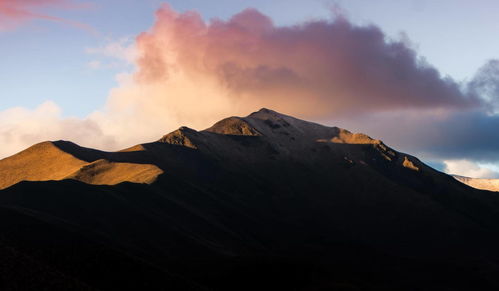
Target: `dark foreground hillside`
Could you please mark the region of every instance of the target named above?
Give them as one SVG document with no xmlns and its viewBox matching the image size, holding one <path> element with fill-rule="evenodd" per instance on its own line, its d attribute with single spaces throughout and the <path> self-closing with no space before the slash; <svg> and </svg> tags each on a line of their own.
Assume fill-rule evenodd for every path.
<svg viewBox="0 0 499 291">
<path fill-rule="evenodd" d="M 110 153 L 86 149 L 68 142 L 54 142 L 48 147 L 52 155 L 62 154 L 72 166 L 58 173 L 57 181 L 21 182 L 0 191 L 0 282 L 2 290 L 345 290 L 497 290 L 499 286 L 499 200 L 495 193 L 475 190 L 446 175 L 426 166 L 414 157 L 395 151 L 378 140 L 334 127 L 325 127 L 263 109 L 245 118 L 230 117 L 203 131 L 182 128 L 153 143 L 140 145 L 120 152 Z M 37 165 L 36 152 L 0 163 L 0 174 L 14 182 L 21 171 L 11 171 L 9 165 Z M 150 183 L 141 184 L 126 182 L 114 185 L 116 174 L 124 181 Z M 26 180 L 50 180 L 37 172 L 36 178 L 22 177 Z"/>
</svg>

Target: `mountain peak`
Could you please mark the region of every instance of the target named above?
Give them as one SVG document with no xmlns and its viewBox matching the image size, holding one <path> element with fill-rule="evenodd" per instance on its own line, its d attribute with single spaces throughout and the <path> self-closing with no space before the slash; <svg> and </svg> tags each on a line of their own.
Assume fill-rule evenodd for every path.
<svg viewBox="0 0 499 291">
<path fill-rule="evenodd" d="M 163 143 L 168 143 L 174 145 L 184 146 L 196 149 L 197 148 L 196 144 L 192 141 L 192 136 L 199 134 L 196 130 L 183 126 L 178 129 L 164 136 L 160 139 L 157 141 Z"/>
<path fill-rule="evenodd" d="M 244 119 L 239 117 L 230 117 L 222 120 L 216 123 L 211 127 L 205 130 L 207 132 L 229 135 L 236 135 L 257 136 L 262 134 Z"/>
<path fill-rule="evenodd" d="M 0 189 L 8 187 L 21 181 L 28 180 L 36 181 L 43 180 L 58 180 L 62 179 L 71 173 L 77 170 L 87 162 L 77 158 L 73 155 L 64 151 L 57 146 L 57 142 L 46 141 L 34 145 L 10 157 L 1 160 L 0 169 Z"/>
<path fill-rule="evenodd" d="M 218 159 L 242 162 L 257 161 L 264 163 L 270 160 L 286 160 L 291 159 L 306 164 L 315 164 L 317 159 L 332 159 L 341 163 L 345 160 L 359 164 L 369 164 L 373 159 L 384 160 L 409 169 L 418 170 L 422 167 L 413 159 L 405 158 L 381 142 L 361 133 L 353 133 L 347 130 L 323 125 L 303 120 L 265 108 L 263 108 L 244 117 L 230 117 L 223 119 L 205 130 L 199 131 L 183 126 L 159 139 L 158 144 L 165 143 L 176 146 L 193 149 L 198 153 Z M 109 183 L 113 185 L 116 181 L 151 182 L 162 172 L 159 168 L 165 165 L 157 162 L 158 157 L 150 157 L 156 149 L 162 151 L 167 149 L 161 146 L 150 151 L 151 147 L 145 145 L 133 147 L 116 153 L 100 151 L 82 147 L 69 141 L 60 141 L 40 143 L 0 163 L 0 173 L 4 183 L 0 183 L 0 189 L 24 180 L 57 180 L 71 178 L 93 184 Z"/>
<path fill-rule="evenodd" d="M 259 113 L 262 114 L 280 115 L 285 115 L 283 114 L 282 114 L 276 111 L 266 108 L 261 108 L 261 109 L 257 111 L 252 113 L 253 114 Z"/>
<path fill-rule="evenodd" d="M 142 162 L 122 162 L 124 155 L 82 147 L 70 141 L 60 140 L 56 141 L 47 141 L 36 144 L 12 156 L 0 161 L 0 189 L 6 188 L 23 181 L 42 181 L 74 179 L 90 184 L 111 185 L 123 182 L 146 183 L 152 183 L 162 172 L 157 166 Z"/>
<path fill-rule="evenodd" d="M 259 110 L 255 112 L 254 112 L 247 116 L 247 118 L 275 118 L 293 118 L 293 117 L 286 115 L 270 109 L 266 108 L 263 108 Z"/>
</svg>

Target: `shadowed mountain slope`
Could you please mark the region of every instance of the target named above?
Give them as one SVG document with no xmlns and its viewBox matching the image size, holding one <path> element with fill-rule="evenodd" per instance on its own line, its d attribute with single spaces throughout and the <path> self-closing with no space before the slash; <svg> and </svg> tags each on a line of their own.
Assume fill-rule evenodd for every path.
<svg viewBox="0 0 499 291">
<path fill-rule="evenodd" d="M 230 117 L 201 132 L 183 127 L 154 142 L 111 153 L 82 148 L 67 142 L 59 143 L 52 151 L 67 158 L 71 173 L 53 178 L 65 181 L 21 182 L 0 191 L 0 252 L 4 246 L 13 253 L 28 257 L 30 269 L 41 266 L 61 282 L 102 290 L 253 290 L 258 289 L 299 290 L 496 290 L 499 286 L 499 199 L 494 193 L 473 189 L 427 166 L 414 157 L 397 151 L 378 140 L 335 127 L 328 127 L 297 119 L 265 108 L 246 117 Z M 0 161 L 0 167 L 7 162 L 33 166 L 49 161 L 15 157 Z M 26 175 L 23 180 L 36 179 Z M 13 170 L 7 167 L 2 174 Z M 6 280 L 0 284 L 14 284 Z M 133 178 L 123 173 L 134 173 Z M 112 186 L 90 184 L 117 184 Z"/>
</svg>

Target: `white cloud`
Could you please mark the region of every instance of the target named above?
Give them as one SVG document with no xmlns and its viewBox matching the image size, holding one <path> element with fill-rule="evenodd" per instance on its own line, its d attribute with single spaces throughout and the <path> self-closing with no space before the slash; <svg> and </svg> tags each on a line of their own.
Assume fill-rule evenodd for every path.
<svg viewBox="0 0 499 291">
<path fill-rule="evenodd" d="M 462 160 L 447 160 L 443 161 L 445 165 L 444 171 L 449 174 L 459 175 L 462 176 L 474 178 L 499 178 L 499 173 L 492 170 L 488 168 L 483 167 L 476 163 L 469 160 L 460 159 Z"/>
<path fill-rule="evenodd" d="M 47 101 L 34 109 L 30 109 L 18 107 L 8 109 L 0 112 L 0 141 L 2 141 L 2 147 L 0 147 L 0 158 L 11 155 L 36 143 L 47 140 L 70 140 L 78 143 L 83 146 L 94 147 L 105 149 L 116 148 L 116 143 L 114 139 L 104 134 L 97 123 L 90 119 L 66 118 L 61 118 L 61 110 L 53 101 Z"/>
<path fill-rule="evenodd" d="M 118 59 L 125 62 L 130 65 L 134 64 L 137 57 L 137 52 L 135 44 L 135 39 L 131 37 L 124 37 L 117 40 L 108 41 L 104 46 L 92 48 L 88 48 L 85 50 L 87 54 L 98 55 L 108 58 Z"/>
</svg>

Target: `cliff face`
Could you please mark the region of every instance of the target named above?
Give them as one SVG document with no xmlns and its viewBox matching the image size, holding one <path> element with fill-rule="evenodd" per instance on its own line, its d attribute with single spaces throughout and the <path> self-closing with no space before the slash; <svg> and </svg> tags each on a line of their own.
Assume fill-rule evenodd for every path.
<svg viewBox="0 0 499 291">
<path fill-rule="evenodd" d="M 301 290 L 384 290 L 433 289 L 466 290 L 499 288 L 496 278 L 499 271 L 499 199 L 489 192 L 473 189 L 427 166 L 414 157 L 397 151 L 378 140 L 335 127 L 328 127 L 297 119 L 265 108 L 246 117 L 230 117 L 205 130 L 199 131 L 183 127 L 154 142 L 111 153 L 82 148 L 69 142 L 51 142 L 46 153 L 35 147 L 0 162 L 0 180 L 13 176 L 0 193 L 0 250 L 8 250 L 9 257 L 17 256 L 31 268 L 41 268 L 66 284 L 103 290 L 171 289 L 210 290 L 296 289 Z M 23 286 L 22 276 L 1 283 Z M 31 280 L 46 288 L 42 277 Z M 0 264 L 0 275 L 9 268 Z M 17 182 L 21 180 L 41 180 L 37 182 Z"/>
</svg>

